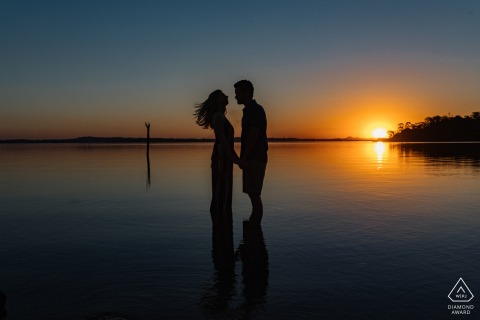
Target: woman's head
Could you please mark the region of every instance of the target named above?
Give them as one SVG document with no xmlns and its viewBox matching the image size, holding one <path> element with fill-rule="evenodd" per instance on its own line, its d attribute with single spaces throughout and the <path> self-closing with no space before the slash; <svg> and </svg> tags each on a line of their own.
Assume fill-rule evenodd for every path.
<svg viewBox="0 0 480 320">
<path fill-rule="evenodd" d="M 226 112 L 226 106 L 228 103 L 228 97 L 220 90 L 214 90 L 204 102 L 199 104 L 195 106 L 195 110 L 194 115 L 196 119 L 196 123 L 200 126 L 206 129 L 210 127 L 213 117 L 215 113 L 219 112 L 223 114 Z"/>
</svg>

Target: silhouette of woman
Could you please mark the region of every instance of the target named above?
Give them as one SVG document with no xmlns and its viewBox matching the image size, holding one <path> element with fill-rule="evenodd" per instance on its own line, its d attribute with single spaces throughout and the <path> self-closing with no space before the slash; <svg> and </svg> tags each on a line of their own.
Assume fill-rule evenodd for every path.
<svg viewBox="0 0 480 320">
<path fill-rule="evenodd" d="M 231 232 L 232 224 L 232 196 L 233 174 L 233 164 L 238 162 L 239 158 L 234 149 L 234 128 L 225 116 L 228 103 L 228 97 L 220 90 L 215 90 L 209 96 L 207 100 L 202 103 L 195 106 L 195 111 L 196 123 L 205 129 L 212 128 L 215 134 L 215 142 L 211 158 L 212 182 L 212 199 L 210 209 L 211 218 L 214 230 L 221 229 L 221 234 L 225 235 L 225 232 Z"/>
</svg>

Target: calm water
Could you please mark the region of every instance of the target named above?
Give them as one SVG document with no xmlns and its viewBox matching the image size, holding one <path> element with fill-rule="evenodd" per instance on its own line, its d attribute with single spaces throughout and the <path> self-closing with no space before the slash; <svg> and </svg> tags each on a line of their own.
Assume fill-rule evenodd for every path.
<svg viewBox="0 0 480 320">
<path fill-rule="evenodd" d="M 212 233 L 209 213 L 211 144 L 163 144 L 150 146 L 150 179 L 143 145 L 0 145 L 0 290 L 7 294 L 7 320 L 52 319 L 212 319 L 444 319 L 463 317 L 450 315 L 448 295 L 459 278 L 463 278 L 475 297 L 470 303 L 476 306 L 468 320 L 480 316 L 480 276 L 480 144 L 398 144 L 363 142 L 322 142 L 318 143 L 272 143 L 263 196 L 265 212 L 262 224 L 264 240 L 258 248 L 268 259 L 268 263 L 252 267 L 263 269 L 252 275 L 242 259 L 238 259 L 232 272 L 225 275 L 212 260 Z M 243 243 L 242 221 L 249 216 L 250 204 L 247 196 L 241 193 L 241 172 L 235 168 L 234 205 L 234 245 L 236 249 Z"/>
</svg>

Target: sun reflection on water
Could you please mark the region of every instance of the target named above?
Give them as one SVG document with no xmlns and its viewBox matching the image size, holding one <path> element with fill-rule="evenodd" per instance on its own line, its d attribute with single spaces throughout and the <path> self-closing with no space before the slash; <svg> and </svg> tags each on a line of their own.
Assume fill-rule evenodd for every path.
<svg viewBox="0 0 480 320">
<path fill-rule="evenodd" d="M 385 144 L 382 142 L 376 142 L 374 148 L 377 155 L 377 169 L 381 169 L 382 167 L 382 162 L 385 151 Z"/>
</svg>

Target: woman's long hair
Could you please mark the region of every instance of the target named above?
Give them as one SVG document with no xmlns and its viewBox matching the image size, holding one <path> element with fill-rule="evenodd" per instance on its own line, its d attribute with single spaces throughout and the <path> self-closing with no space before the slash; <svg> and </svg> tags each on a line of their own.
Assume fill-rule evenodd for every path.
<svg viewBox="0 0 480 320">
<path fill-rule="evenodd" d="M 219 106 L 218 102 L 219 96 L 225 94 L 220 90 L 216 90 L 209 94 L 209 98 L 202 103 L 195 105 L 195 109 L 194 115 L 196 119 L 196 123 L 200 126 L 205 129 L 211 128 L 211 124 L 213 117 L 214 113 L 218 111 Z"/>
</svg>

